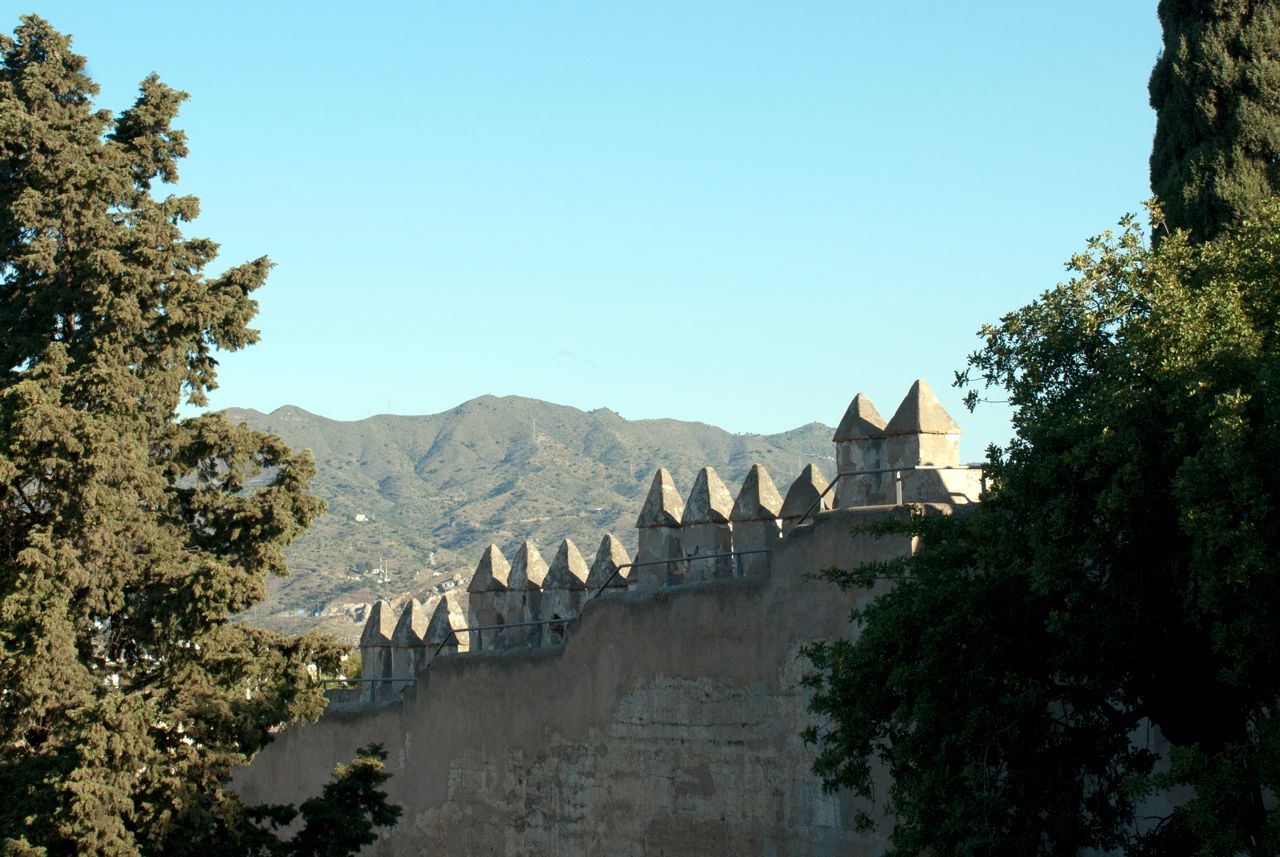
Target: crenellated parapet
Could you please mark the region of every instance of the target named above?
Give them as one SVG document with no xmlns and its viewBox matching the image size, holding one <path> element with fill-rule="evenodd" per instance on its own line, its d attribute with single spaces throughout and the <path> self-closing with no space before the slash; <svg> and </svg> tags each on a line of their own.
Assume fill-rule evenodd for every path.
<svg viewBox="0 0 1280 857">
<path fill-rule="evenodd" d="M 779 515 L 784 536 L 805 519 L 822 512 L 829 511 L 832 507 L 832 499 L 828 481 L 816 465 L 809 463 L 802 471 L 800 475 L 790 486 L 784 499 Z"/>
<path fill-rule="evenodd" d="M 511 564 L 496 545 L 490 544 L 483 553 L 468 587 L 470 611 L 475 625 L 496 625 L 505 623 L 506 618 L 503 612 L 506 608 L 505 595 L 511 568 Z"/>
<path fill-rule="evenodd" d="M 682 582 L 684 578 L 683 552 L 681 539 L 684 504 L 669 472 L 664 468 L 658 468 L 637 520 L 638 544 L 632 580 L 636 589 L 652 590 Z"/>
<path fill-rule="evenodd" d="M 959 456 L 960 427 L 941 404 L 927 383 L 917 379 L 884 430 L 886 467 L 901 469 L 896 477 L 902 487 L 895 487 L 895 496 L 886 502 L 936 502 L 965 503 L 979 501 L 981 491 L 981 470 L 961 466 Z"/>
<path fill-rule="evenodd" d="M 603 591 L 608 592 L 626 591 L 632 575 L 631 560 L 622 542 L 612 534 L 606 534 L 601 541 L 587 577 L 587 588 L 590 596 Z"/>
<path fill-rule="evenodd" d="M 392 677 L 396 679 L 413 678 L 425 664 L 424 655 L 424 639 L 430 618 L 427 607 L 416 599 L 410 598 L 403 608 L 391 636 L 391 647 Z"/>
<path fill-rule="evenodd" d="M 957 465 L 959 461 L 959 441 L 961 429 L 943 407 L 927 383 L 922 380 L 916 380 L 883 431 L 886 441 L 886 454 L 889 467 L 909 467 L 919 465 Z"/>
<path fill-rule="evenodd" d="M 451 592 L 421 602 L 413 597 L 408 600 L 397 615 L 389 601 L 378 601 L 373 605 L 360 641 L 362 660 L 362 679 L 379 687 L 382 691 L 402 689 L 427 667 L 432 659 L 438 654 L 468 651 L 470 647 L 468 629 L 472 623 L 467 607 Z M 482 564 L 486 571 L 492 566 L 493 557 L 488 550 Z"/>
<path fill-rule="evenodd" d="M 362 669 L 361 677 L 366 680 L 381 679 L 390 679 L 395 674 L 391 649 L 392 639 L 396 625 L 396 618 L 393 614 L 391 603 L 380 599 L 372 605 L 360 641 Z"/>
<path fill-rule="evenodd" d="M 526 539 L 520 545 L 512 559 L 507 579 L 507 588 L 496 596 L 502 606 L 498 612 L 499 624 L 514 626 L 495 635 L 493 648 L 519 648 L 537 644 L 540 637 L 536 629 L 526 624 L 539 620 L 541 611 L 542 586 L 549 569 L 538 548 L 532 540 Z"/>
<path fill-rule="evenodd" d="M 782 496 L 767 470 L 757 464 L 748 470 L 735 496 L 711 466 L 700 469 L 684 499 L 668 469 L 656 471 L 636 522 L 638 546 L 633 561 L 619 538 L 605 534 L 589 567 L 572 539 L 562 540 L 549 566 L 532 540 L 517 545 L 510 562 L 495 544 L 482 553 L 463 601 L 446 595 L 424 604 L 410 600 L 396 622 L 386 601 L 373 605 L 361 642 L 366 680 L 406 680 L 421 672 L 436 654 L 471 651 L 519 649 L 559 645 L 588 602 L 597 597 L 645 598 L 655 590 L 720 581 L 736 577 L 759 578 L 771 575 L 772 557 L 796 530 L 837 509 L 892 506 L 905 503 L 966 503 L 980 499 L 981 470 L 959 464 L 959 428 L 924 381 L 916 381 L 887 423 L 864 392 L 854 396 L 834 435 L 836 471 L 832 484 L 816 463 L 807 464 Z"/>
<path fill-rule="evenodd" d="M 843 508 L 884 504 L 892 500 L 885 487 L 889 480 L 886 471 L 886 423 L 868 397 L 859 392 L 850 404 L 833 437 L 837 453 L 837 485 L 835 491 L 834 507 Z"/>
<path fill-rule="evenodd" d="M 432 602 L 428 602 L 428 619 L 427 626 L 422 636 L 423 650 L 418 662 L 418 671 L 424 670 L 432 658 L 440 654 L 448 654 L 470 650 L 470 637 L 467 631 L 469 624 L 466 608 L 454 593 L 444 593 Z"/>
<path fill-rule="evenodd" d="M 768 572 L 768 556 L 755 551 L 772 550 L 781 536 L 780 516 L 783 504 L 783 500 L 766 469 L 757 463 L 751 467 L 733 504 L 730 517 L 733 525 L 733 550 L 745 553 L 737 560 L 742 576 L 762 576 Z"/>
<path fill-rule="evenodd" d="M 536 620 L 572 619 L 580 613 L 587 594 L 587 581 L 589 570 L 581 554 L 572 540 L 567 538 L 562 541 L 542 583 L 541 602 Z M 546 626 L 548 633 L 542 635 L 544 641 L 553 645 L 564 640 L 564 624 Z"/>
<path fill-rule="evenodd" d="M 881 817 L 866 831 L 864 806 L 849 794 L 824 792 L 797 734 L 811 725 L 810 696 L 796 687 L 808 664 L 801 653 L 815 639 L 851 640 L 850 612 L 890 589 L 889 581 L 851 592 L 807 579 L 817 569 L 902 561 L 918 550 L 920 539 L 881 527 L 910 520 L 909 503 L 927 516 L 964 514 L 957 504 L 979 499 L 981 472 L 958 464 L 958 427 L 921 381 L 886 423 L 865 393 L 855 396 L 834 434 L 834 474 L 820 453 L 798 474 L 734 466 L 733 479 L 722 481 L 714 470 L 657 470 L 637 520 L 637 534 L 603 535 L 589 567 L 572 539 L 561 540 L 548 567 L 532 542 L 488 546 L 467 588 L 397 606 L 373 604 L 362 640 L 366 681 L 358 700 L 334 691 L 330 698 L 344 707 L 395 705 L 395 710 L 348 711 L 271 744 L 236 785 L 246 804 L 302 800 L 329 779 L 334 761 L 371 742 L 393 749 L 396 774 L 387 785 L 389 799 L 405 808 L 405 820 L 376 845 L 380 853 L 592 855 L 663 851 L 668 854 L 882 854 L 893 822 Z M 890 783 L 883 769 L 870 772 L 878 787 Z"/>
<path fill-rule="evenodd" d="M 699 471 L 684 507 L 681 523 L 681 547 L 688 562 L 686 568 L 686 582 L 691 582 L 732 577 L 734 564 L 729 554 L 733 549 L 733 536 L 731 519 L 733 500 L 728 490 L 714 469 L 708 466 Z M 709 559 L 696 559 L 704 555 L 711 555 Z"/>
</svg>

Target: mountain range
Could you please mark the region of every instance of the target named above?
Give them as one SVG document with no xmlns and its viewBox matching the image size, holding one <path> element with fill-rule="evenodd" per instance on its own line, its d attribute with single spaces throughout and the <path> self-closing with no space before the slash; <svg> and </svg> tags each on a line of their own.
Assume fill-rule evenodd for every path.
<svg viewBox="0 0 1280 857">
<path fill-rule="evenodd" d="M 443 413 L 420 416 L 380 415 L 357 421 L 334 421 L 288 405 L 266 414 L 254 410 L 229 408 L 228 419 L 279 435 L 294 449 L 310 449 L 319 468 L 311 490 L 327 502 L 329 510 L 289 548 L 290 577 L 272 580 L 267 599 L 246 614 L 246 621 L 291 633 L 317 627 L 349 641 L 358 636 L 364 605 L 380 597 L 424 596 L 465 582 L 488 543 L 496 543 L 509 557 L 524 538 L 534 539 L 549 562 L 562 538 L 572 538 L 589 562 L 603 534 L 613 532 L 634 553 L 635 521 L 657 466 L 667 467 L 682 493 L 689 491 L 698 468 L 711 464 L 734 493 L 752 464 L 764 464 L 783 493 L 805 464 L 814 462 L 830 477 L 834 469 L 831 428 L 816 422 L 775 435 L 735 434 L 701 423 L 672 420 L 627 420 L 607 408 L 587 411 L 527 398 L 482 396 Z"/>
</svg>

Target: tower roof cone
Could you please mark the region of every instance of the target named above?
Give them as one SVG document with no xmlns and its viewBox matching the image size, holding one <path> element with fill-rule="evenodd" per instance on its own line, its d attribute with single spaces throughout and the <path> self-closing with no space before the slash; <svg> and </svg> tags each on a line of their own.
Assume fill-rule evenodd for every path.
<svg viewBox="0 0 1280 857">
<path fill-rule="evenodd" d="M 588 568 L 580 552 L 572 541 L 566 537 L 561 543 L 542 584 L 544 589 L 585 589 L 588 574 Z"/>
<path fill-rule="evenodd" d="M 630 562 L 630 558 L 621 541 L 611 534 L 606 534 L 602 539 L 588 574 L 587 585 L 589 589 L 595 590 L 605 585 L 612 578 L 615 582 L 620 578 L 624 578 L 629 569 L 625 569 L 615 578 L 614 573 L 619 567 Z"/>
<path fill-rule="evenodd" d="M 727 488 L 714 469 L 708 466 L 702 468 L 698 473 L 691 491 L 681 519 L 682 524 L 687 525 L 693 523 L 729 523 L 734 501 Z"/>
<path fill-rule="evenodd" d="M 428 615 L 428 624 L 422 635 L 424 642 L 439 644 L 449 639 L 454 629 L 451 619 L 450 605 L 446 594 L 440 597 L 423 612 Z"/>
<path fill-rule="evenodd" d="M 817 467 L 811 463 L 805 467 L 801 474 L 790 487 L 781 508 L 780 518 L 798 518 L 811 508 L 814 513 L 830 509 L 830 495 L 823 496 L 829 485 L 825 477 Z M 823 500 L 818 504 L 819 497 Z"/>
<path fill-rule="evenodd" d="M 391 641 L 396 644 L 407 645 L 421 642 L 426 631 L 429 620 L 429 616 L 423 604 L 411 597 L 404 607 L 392 634 Z"/>
<path fill-rule="evenodd" d="M 681 525 L 684 509 L 683 503 L 670 474 L 665 468 L 658 468 L 636 524 L 637 528 L 658 527 L 677 527 Z"/>
<path fill-rule="evenodd" d="M 362 646 L 369 645 L 386 644 L 390 643 L 396 624 L 395 618 L 392 614 L 390 603 L 384 600 L 378 600 L 373 606 L 364 627 L 360 642 Z"/>
<path fill-rule="evenodd" d="M 860 439 L 879 438 L 884 436 L 886 423 L 866 394 L 859 392 L 850 403 L 833 437 L 833 443 Z"/>
<path fill-rule="evenodd" d="M 732 521 L 765 520 L 779 517 L 783 503 L 783 499 L 765 468 L 758 464 L 754 464 L 749 471 L 734 502 L 731 515 Z"/>
<path fill-rule="evenodd" d="M 548 571 L 548 567 L 534 542 L 526 539 L 517 551 L 511 563 L 511 568 L 508 578 L 508 589 L 541 588 Z"/>
<path fill-rule="evenodd" d="M 884 430 L 885 435 L 933 434 L 959 434 L 963 431 L 947 412 L 929 386 L 922 380 L 916 380 L 913 385 Z"/>
<path fill-rule="evenodd" d="M 482 555 L 468 588 L 468 592 L 501 591 L 506 589 L 511 565 L 497 546 L 490 544 Z"/>
</svg>

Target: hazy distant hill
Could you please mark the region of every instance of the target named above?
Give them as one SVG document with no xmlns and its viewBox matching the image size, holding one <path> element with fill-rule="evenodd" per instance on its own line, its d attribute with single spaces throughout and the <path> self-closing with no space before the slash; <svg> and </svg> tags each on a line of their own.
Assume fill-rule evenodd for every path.
<svg viewBox="0 0 1280 857">
<path fill-rule="evenodd" d="M 354 422 L 334 421 L 288 405 L 269 414 L 230 408 L 228 418 L 279 434 L 294 448 L 311 448 L 319 470 L 311 488 L 328 502 L 328 511 L 290 550 L 291 577 L 274 583 L 268 601 L 250 613 L 251 621 L 295 632 L 316 625 L 349 637 L 358 629 L 351 617 L 339 618 L 341 604 L 443 586 L 472 570 L 486 544 L 496 542 L 509 556 L 524 537 L 536 540 L 548 562 L 563 537 L 573 538 L 589 562 L 604 532 L 614 532 L 634 552 L 636 518 L 655 468 L 668 467 L 682 492 L 688 492 L 698 468 L 712 464 L 734 493 L 752 463 L 764 464 L 783 493 L 804 464 L 813 461 L 832 474 L 832 429 L 816 422 L 778 435 L 736 435 L 706 424 L 666 420 L 626 420 L 607 408 L 588 412 L 527 398 L 483 396 L 444 413 L 425 416 L 378 416 Z M 386 582 L 371 567 L 389 567 Z"/>
</svg>

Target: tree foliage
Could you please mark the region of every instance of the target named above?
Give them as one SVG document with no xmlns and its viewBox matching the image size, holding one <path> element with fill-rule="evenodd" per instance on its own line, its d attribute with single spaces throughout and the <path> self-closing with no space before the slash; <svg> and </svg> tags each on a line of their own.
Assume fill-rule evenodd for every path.
<svg viewBox="0 0 1280 857">
<path fill-rule="evenodd" d="M 1119 849 L 1130 855 L 1280 853 L 1280 818 L 1269 796 L 1280 792 L 1280 496 L 1280 204 L 1271 199 L 1254 218 L 1212 242 L 1196 244 L 1179 232 L 1150 250 L 1132 219 L 1096 240 L 1070 264 L 1075 277 L 985 330 L 985 348 L 970 358 L 970 371 L 1009 396 L 1016 435 L 1008 449 L 989 451 L 989 495 L 970 515 L 914 517 L 908 528 L 923 537 L 918 555 L 889 566 L 829 574 L 844 586 L 868 586 L 875 574 L 894 577 L 895 587 L 854 615 L 862 630 L 856 641 L 812 646 L 813 711 L 826 719 L 806 736 L 820 749 L 816 767 L 828 787 L 849 787 L 894 815 L 894 854 L 1073 854 L 1081 848 Z M 876 791 L 875 765 L 886 765 L 893 782 L 885 794 Z"/>
<path fill-rule="evenodd" d="M 380 745 L 372 744 L 359 749 L 352 765 L 337 765 L 333 781 L 325 786 L 321 795 L 307 800 L 298 808 L 288 805 L 259 806 L 252 809 L 250 815 L 258 825 L 246 848 L 248 854 L 266 857 L 339 857 L 355 853 L 376 840 L 375 828 L 393 825 L 401 814 L 400 808 L 388 804 L 381 786 L 390 778 L 383 768 L 386 754 Z M 293 823 L 300 815 L 304 822 L 300 830 L 288 841 L 282 841 L 266 829 L 283 827 Z"/>
<path fill-rule="evenodd" d="M 1163 51 L 1152 72 L 1149 87 L 1151 103 L 1158 116 L 1150 167 L 1152 190 L 1161 201 L 1170 228 L 1186 228 L 1196 240 L 1214 238 L 1224 227 L 1256 213 L 1261 202 L 1280 189 L 1280 4 L 1272 0 L 1160 0 L 1159 13 L 1164 35 Z"/>
<path fill-rule="evenodd" d="M 291 640 L 227 620 L 265 595 L 265 576 L 286 571 L 282 550 L 323 508 L 305 489 L 314 465 L 273 436 L 229 424 L 218 413 L 177 420 L 180 399 L 201 405 L 215 382 L 214 349 L 236 350 L 254 342 L 252 292 L 264 282 L 271 264 L 264 257 L 206 277 L 218 246 L 181 231 L 199 212 L 195 197 L 159 194 L 161 186 L 175 182 L 187 140 L 171 123 L 184 96 L 152 76 L 143 81 L 137 102 L 116 117 L 92 104 L 97 90 L 66 37 L 32 15 L 0 43 L 0 785 L 0 838 L 13 853 L 179 854 L 234 853 L 233 844 L 253 833 L 236 798 L 222 788 L 230 771 L 264 745 L 279 724 L 318 716 L 324 699 L 307 672 L 312 663 L 336 668 L 338 645 L 317 636 Z"/>
</svg>

